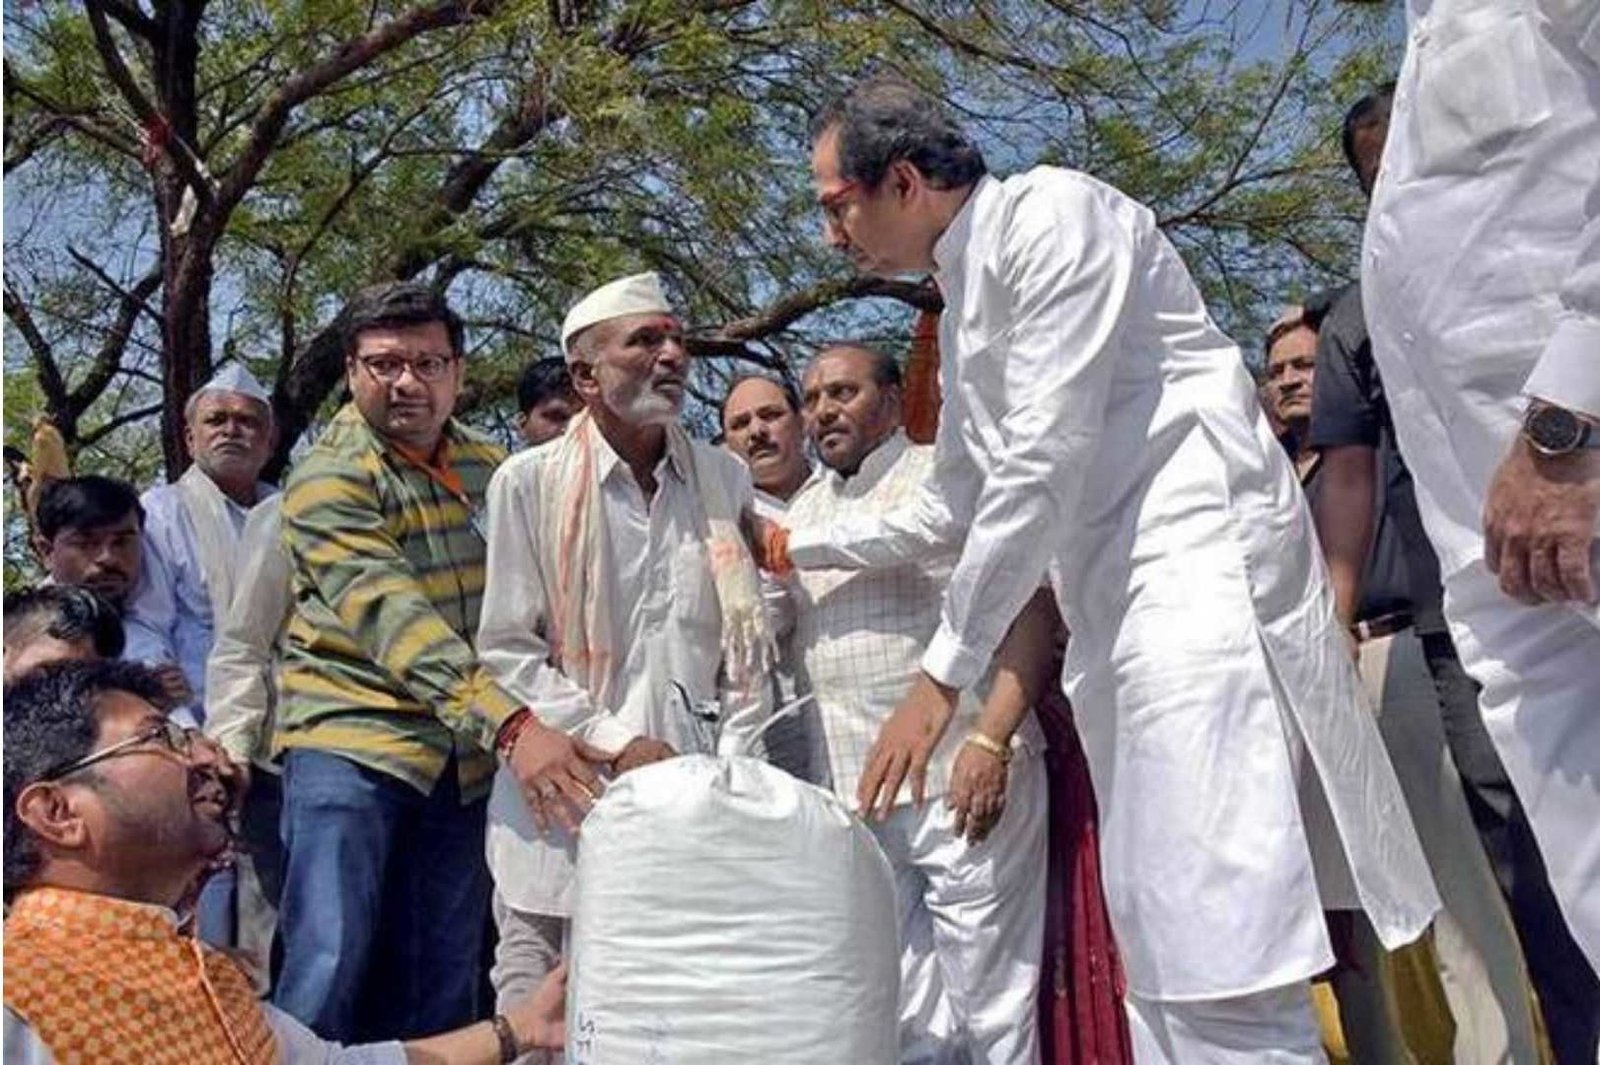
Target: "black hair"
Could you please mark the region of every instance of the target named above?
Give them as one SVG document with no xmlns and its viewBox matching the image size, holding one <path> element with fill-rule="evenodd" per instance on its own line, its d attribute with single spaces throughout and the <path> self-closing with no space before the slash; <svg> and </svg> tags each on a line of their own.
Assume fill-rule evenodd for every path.
<svg viewBox="0 0 1600 1065">
<path fill-rule="evenodd" d="M 420 325 L 436 322 L 445 324 L 453 356 L 461 356 L 465 349 L 464 325 L 443 294 L 430 286 L 415 282 L 391 282 L 362 289 L 346 305 L 340 317 L 339 325 L 344 354 L 349 357 L 355 354 L 360 333 L 373 328 Z"/>
<path fill-rule="evenodd" d="M 62 529 L 94 530 L 116 523 L 131 513 L 135 514 L 141 529 L 144 523 L 144 513 L 136 490 L 126 482 L 97 474 L 47 481 L 41 492 L 36 514 L 36 530 L 46 541 L 53 540 Z"/>
<path fill-rule="evenodd" d="M 794 386 L 786 380 L 773 375 L 758 373 L 747 373 L 734 378 L 730 383 L 718 406 L 718 425 L 723 426 L 726 422 L 726 406 L 733 392 L 743 383 L 753 380 L 766 381 L 779 389 L 790 411 L 798 415 L 801 411 L 801 400 Z"/>
<path fill-rule="evenodd" d="M 973 184 L 988 171 L 981 151 L 946 113 L 938 101 L 909 82 L 896 77 L 878 76 L 861 81 L 820 111 L 812 121 L 811 134 L 813 142 L 832 129 L 837 132 L 840 177 L 876 189 L 893 163 L 904 158 L 913 164 L 933 187 L 941 189 L 961 188 Z"/>
<path fill-rule="evenodd" d="M 893 356 L 866 343 L 857 341 L 840 341 L 828 344 L 818 352 L 818 358 L 835 351 L 855 351 L 869 356 L 872 361 L 872 374 L 875 384 L 882 388 L 901 388 L 903 384 L 903 375 L 900 365 Z"/>
<path fill-rule="evenodd" d="M 1380 86 L 1360 99 L 1350 107 L 1343 120 L 1341 142 L 1344 158 L 1352 171 L 1360 173 L 1355 153 L 1355 135 L 1361 129 L 1381 120 L 1386 120 L 1391 109 L 1396 83 L 1391 81 Z"/>
<path fill-rule="evenodd" d="M 17 816 L 17 800 L 24 789 L 91 753 L 101 730 L 97 712 L 103 695 L 123 691 L 159 706 L 163 688 L 152 670 L 136 663 L 116 661 L 77 661 L 52 664 L 33 671 L 5 690 L 3 725 L 4 802 L 3 883 L 7 901 L 36 875 L 42 859 L 36 838 Z"/>
<path fill-rule="evenodd" d="M 4 644 L 8 651 L 19 648 L 43 635 L 65 641 L 89 640 L 99 658 L 116 659 L 122 654 L 125 644 L 123 624 L 114 606 L 89 588 L 57 585 L 47 585 L 7 594 L 4 599 Z"/>
<path fill-rule="evenodd" d="M 533 361 L 525 367 L 519 379 L 517 389 L 518 411 L 525 413 L 548 398 L 556 395 L 575 397 L 570 372 L 564 359 L 557 357 L 548 357 Z"/>
</svg>

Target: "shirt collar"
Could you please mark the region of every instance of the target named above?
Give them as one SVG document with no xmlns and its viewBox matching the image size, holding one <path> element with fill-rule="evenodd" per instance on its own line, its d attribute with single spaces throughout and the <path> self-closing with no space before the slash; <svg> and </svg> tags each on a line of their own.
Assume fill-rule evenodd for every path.
<svg viewBox="0 0 1600 1065">
<path fill-rule="evenodd" d="M 594 434 L 595 453 L 599 479 L 603 484 L 619 468 L 627 467 L 596 424 L 589 426 Z M 660 481 L 660 474 L 664 468 L 673 473 L 678 481 L 686 483 L 688 475 L 682 464 L 680 457 L 669 442 L 662 459 L 656 464 L 655 471 Z"/>
<path fill-rule="evenodd" d="M 958 264 L 970 236 L 979 201 L 997 193 L 1001 182 L 987 174 L 981 177 L 962 206 L 935 243 L 933 253 L 937 275 L 946 275 Z"/>
<path fill-rule="evenodd" d="M 886 474 L 904 453 L 910 442 L 903 429 L 897 429 L 864 457 L 856 472 L 848 478 L 834 470 L 829 470 L 830 479 L 836 487 L 846 485 L 863 489 L 871 487 Z"/>
</svg>

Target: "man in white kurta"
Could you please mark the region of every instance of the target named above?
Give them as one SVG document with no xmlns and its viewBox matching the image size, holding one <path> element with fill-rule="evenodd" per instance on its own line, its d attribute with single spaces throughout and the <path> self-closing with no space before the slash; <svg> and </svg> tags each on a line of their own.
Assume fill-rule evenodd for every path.
<svg viewBox="0 0 1600 1065">
<path fill-rule="evenodd" d="M 1467 669 L 1483 686 L 1480 702 L 1487 726 L 1538 838 L 1557 897 L 1591 964 L 1600 966 L 1600 632 L 1600 549 L 1595 522 L 1600 498 L 1600 5 L 1546 0 L 1439 0 L 1408 4 L 1409 46 L 1394 98 L 1390 132 L 1367 223 L 1363 255 L 1364 291 L 1374 357 L 1383 376 L 1401 449 L 1412 472 L 1423 522 L 1439 556 L 1452 635 Z"/>
<path fill-rule="evenodd" d="M 1038 1059 L 1037 998 L 1043 940 L 1048 810 L 1042 732 L 1023 702 L 999 724 L 983 720 L 987 680 L 966 693 L 931 760 L 922 803 L 914 802 L 909 785 L 892 797 L 890 813 L 868 821 L 891 862 L 901 911 L 901 1061 L 1033 1064 Z M 794 646 L 805 683 L 819 708 L 833 790 L 851 807 L 878 732 L 918 672 L 920 656 L 935 630 L 954 551 L 930 552 L 917 562 L 871 570 L 803 570 L 796 573 Z M 825 468 L 795 497 L 786 516 L 792 530 L 827 529 L 842 518 L 882 514 L 912 501 L 933 470 L 933 448 L 912 444 L 901 429 L 899 371 L 891 357 L 848 345 L 819 353 L 804 378 L 807 426 Z M 982 771 L 997 777 L 1003 815 L 968 839 L 947 799 L 958 758 L 982 764 Z"/>
<path fill-rule="evenodd" d="M 251 507 L 278 490 L 257 480 L 271 453 L 273 420 L 268 392 L 241 364 L 232 362 L 193 395 L 186 410 L 186 436 L 194 462 L 176 482 L 149 489 L 141 499 L 145 512 L 142 577 L 128 605 L 129 658 L 156 664 L 170 662 L 180 666 L 193 694 L 193 705 L 185 711 L 201 722 L 205 714 L 206 668 L 217 625 L 229 607 L 236 587 L 238 545 Z"/>
<path fill-rule="evenodd" d="M 677 424 L 687 363 L 680 330 L 654 275 L 637 275 L 599 288 L 570 310 L 562 333 L 576 388 L 586 408 L 558 439 L 512 456 L 497 472 L 488 491 L 488 573 L 477 647 L 482 664 L 508 693 L 536 710 L 543 722 L 576 735 L 610 759 L 615 773 L 690 750 L 738 753 L 751 745 L 770 708 L 766 678 L 772 655 L 754 566 L 743 546 L 725 539 L 751 501 L 750 475 L 740 460 L 720 449 L 692 442 Z M 494 973 L 497 994 L 508 1002 L 536 983 L 553 960 L 573 905 L 574 837 L 557 826 L 536 824 L 513 777 L 499 773 L 490 802 L 487 853 L 495 884 L 495 914 L 501 937 Z M 730 649 L 730 629 L 760 628 L 759 676 Z M 731 575 L 718 559 L 740 566 Z"/>
<path fill-rule="evenodd" d="M 204 724 L 207 704 L 206 672 L 216 628 L 243 586 L 238 580 L 239 546 L 251 508 L 278 490 L 258 480 L 273 445 L 273 421 L 269 394 L 247 369 L 235 361 L 224 368 L 192 396 L 185 411 L 187 443 L 194 462 L 176 482 L 149 489 L 141 499 L 145 512 L 141 579 L 127 607 L 128 658 L 153 664 L 174 663 L 181 669 L 194 700 L 174 713 L 192 724 Z M 199 933 L 209 942 L 229 947 L 238 942 L 236 876 L 231 868 L 210 879 L 198 904 Z"/>
<path fill-rule="evenodd" d="M 1260 410 L 1237 348 L 1214 326 L 1183 264 L 1147 209 L 1086 175 L 1044 166 L 1003 182 L 986 175 L 981 155 L 934 102 L 906 84 L 882 78 L 861 84 L 817 121 L 813 166 L 830 242 L 874 273 L 932 270 L 946 302 L 939 333 L 944 400 L 930 490 L 899 512 L 786 537 L 769 529 L 769 559 L 803 568 L 884 565 L 917 557 L 931 543 L 964 542 L 919 679 L 885 728 L 901 740 L 883 745 L 867 776 L 891 789 L 925 763 L 964 689 L 977 681 L 1012 619 L 1048 571 L 1071 637 L 1063 673 L 1100 802 L 1106 895 L 1129 980 L 1128 1006 L 1138 1057 L 1145 1061 L 1302 1061 L 1321 1057 L 1304 981 L 1333 963 L 1297 789 L 1300 774 L 1315 778 L 1332 812 L 1360 899 L 1386 944 L 1409 942 L 1426 927 L 1438 901 L 1374 723 L 1362 709 L 1302 493 Z"/>
</svg>

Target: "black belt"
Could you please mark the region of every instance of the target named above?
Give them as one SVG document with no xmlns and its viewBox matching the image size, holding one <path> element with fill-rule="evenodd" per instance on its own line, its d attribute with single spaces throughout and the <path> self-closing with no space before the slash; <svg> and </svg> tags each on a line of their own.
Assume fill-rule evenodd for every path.
<svg viewBox="0 0 1600 1065">
<path fill-rule="evenodd" d="M 1362 643 L 1393 635 L 1414 625 L 1414 615 L 1408 611 L 1399 611 L 1358 622 L 1351 628 L 1357 640 Z"/>
</svg>

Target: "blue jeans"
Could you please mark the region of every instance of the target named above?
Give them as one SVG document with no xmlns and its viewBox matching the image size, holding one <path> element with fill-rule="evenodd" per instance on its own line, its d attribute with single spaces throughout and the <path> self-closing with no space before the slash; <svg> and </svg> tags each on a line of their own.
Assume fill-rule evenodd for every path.
<svg viewBox="0 0 1600 1065">
<path fill-rule="evenodd" d="M 411 1038 L 456 1028 L 479 1018 L 478 988 L 482 933 L 491 885 L 484 858 L 486 800 L 461 804 L 454 759 L 427 796 L 396 778 L 327 752 L 294 748 L 285 758 L 281 826 L 286 862 L 279 921 L 284 963 L 272 1001 L 326 1039 L 348 1043 Z"/>
</svg>

